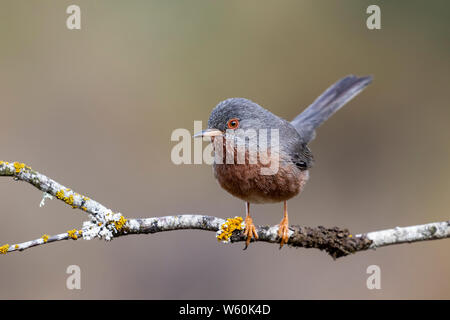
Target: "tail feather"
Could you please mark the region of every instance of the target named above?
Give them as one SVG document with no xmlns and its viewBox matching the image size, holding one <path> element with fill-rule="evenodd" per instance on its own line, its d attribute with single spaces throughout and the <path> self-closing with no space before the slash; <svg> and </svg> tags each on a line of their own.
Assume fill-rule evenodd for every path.
<svg viewBox="0 0 450 320">
<path fill-rule="evenodd" d="M 350 75 L 334 83 L 308 107 L 291 122 L 304 140 L 306 144 L 315 138 L 315 129 L 321 125 L 325 121 L 333 114 L 364 89 L 372 80 L 372 76 L 362 77 L 358 77 Z"/>
</svg>

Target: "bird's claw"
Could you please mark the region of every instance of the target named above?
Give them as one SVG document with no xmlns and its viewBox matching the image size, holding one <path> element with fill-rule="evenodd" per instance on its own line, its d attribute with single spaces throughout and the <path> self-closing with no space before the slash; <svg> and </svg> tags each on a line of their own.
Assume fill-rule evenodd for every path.
<svg viewBox="0 0 450 320">
<path fill-rule="evenodd" d="M 289 230 L 288 219 L 286 218 L 282 218 L 284 219 L 280 222 L 278 231 L 278 235 L 281 239 L 280 244 L 280 249 L 282 248 L 284 244 L 287 244 L 289 237 Z"/>
<path fill-rule="evenodd" d="M 258 235 L 256 231 L 256 228 L 251 217 L 250 216 L 246 216 L 245 220 L 245 224 L 244 235 L 246 238 L 246 243 L 244 249 L 244 250 L 247 249 L 248 246 L 251 241 L 252 238 L 258 239 Z"/>
</svg>

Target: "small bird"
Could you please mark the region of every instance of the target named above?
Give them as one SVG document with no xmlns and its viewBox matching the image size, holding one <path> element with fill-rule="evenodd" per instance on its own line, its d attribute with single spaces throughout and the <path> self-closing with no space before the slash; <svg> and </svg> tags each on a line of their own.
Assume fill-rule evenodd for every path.
<svg viewBox="0 0 450 320">
<path fill-rule="evenodd" d="M 214 161 L 213 166 L 214 175 L 221 187 L 234 196 L 244 201 L 246 205 L 246 213 L 244 234 L 246 238 L 245 250 L 253 238 L 258 239 L 258 235 L 250 213 L 250 203 L 265 203 L 284 202 L 283 218 L 278 226 L 278 235 L 280 239 L 280 248 L 289 241 L 289 230 L 287 201 L 296 195 L 300 194 L 309 178 L 309 170 L 313 164 L 313 156 L 307 144 L 315 138 L 315 129 L 360 92 L 372 81 L 372 76 L 360 77 L 350 75 L 333 84 L 307 108 L 290 122 L 279 117 L 250 100 L 243 98 L 230 98 L 221 102 L 213 109 L 208 121 L 208 128 L 194 135 L 194 137 L 211 137 L 215 154 L 220 151 L 227 156 L 227 161 Z M 248 141 L 244 137 L 245 145 L 249 150 L 245 148 L 244 163 L 236 162 L 238 151 L 236 141 L 236 136 L 230 135 L 238 129 L 258 131 L 262 129 L 269 131 L 274 129 L 278 130 L 279 145 L 276 153 L 271 146 L 267 148 L 268 152 L 278 156 L 278 170 L 272 174 L 261 174 L 261 168 L 269 166 L 261 161 L 254 163 L 249 162 L 250 148 Z M 214 140 L 222 137 L 223 150 L 218 150 Z M 228 161 L 228 157 L 232 158 L 233 161 Z M 256 147 L 261 147 L 258 142 Z"/>
</svg>

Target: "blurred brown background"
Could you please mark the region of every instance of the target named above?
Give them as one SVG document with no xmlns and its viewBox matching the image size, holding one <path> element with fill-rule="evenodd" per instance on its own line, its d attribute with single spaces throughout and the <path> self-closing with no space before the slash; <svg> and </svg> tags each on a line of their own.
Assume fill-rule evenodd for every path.
<svg viewBox="0 0 450 320">
<path fill-rule="evenodd" d="M 343 226 L 356 233 L 401 226 L 448 220 L 450 201 L 449 15 L 449 1 L 163 1 L 1 1 L 0 10 L 0 140 L 1 160 L 25 162 L 37 170 L 127 216 L 146 217 L 185 213 L 200 213 L 227 217 L 244 214 L 244 204 L 219 188 L 208 165 L 173 165 L 170 159 L 172 131 L 177 128 L 193 129 L 193 120 L 208 120 L 210 110 L 221 100 L 235 96 L 248 97 L 277 114 L 291 120 L 333 82 L 347 74 L 374 75 L 374 83 L 322 126 L 311 146 L 317 161 L 304 193 L 289 202 L 291 224 Z M 201 231 L 179 231 L 167 233 L 124 237 L 108 243 L 99 240 L 56 243 L 0 257 L 0 298 L 87 299 L 95 298 L 116 299 L 278 298 L 289 299 L 318 298 L 401 298 L 450 298 L 450 240 L 388 247 L 351 256 L 336 261 L 316 250 L 285 248 L 259 243 L 242 252 L 243 244 L 229 245 L 218 244 L 213 233 Z M 44 209 L 38 206 L 43 194 L 29 185 L 0 178 L 1 209 L 0 244 L 20 242 L 78 227 L 87 217 L 56 200 L 48 201 Z M 282 204 L 253 206 L 256 224 L 277 224 L 282 217 Z M 71 4 L 81 5 L 82 30 L 72 32 L 66 28 L 66 7 Z M 366 7 L 373 3 L 381 6 L 382 30 L 374 31 L 366 29 Z M 73 263 L 81 266 L 82 290 L 66 290 L 66 268 Z M 381 266 L 381 290 L 366 289 L 366 268 L 373 264 Z"/>
</svg>

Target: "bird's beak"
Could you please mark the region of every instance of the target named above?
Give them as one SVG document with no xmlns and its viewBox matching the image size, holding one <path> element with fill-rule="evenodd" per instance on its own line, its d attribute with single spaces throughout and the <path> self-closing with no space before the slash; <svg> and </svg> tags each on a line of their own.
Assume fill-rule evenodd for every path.
<svg viewBox="0 0 450 320">
<path fill-rule="evenodd" d="M 222 136 L 223 134 L 223 132 L 217 129 L 207 129 L 200 132 L 195 133 L 193 137 L 195 138 L 200 137 L 211 137 Z"/>
</svg>

